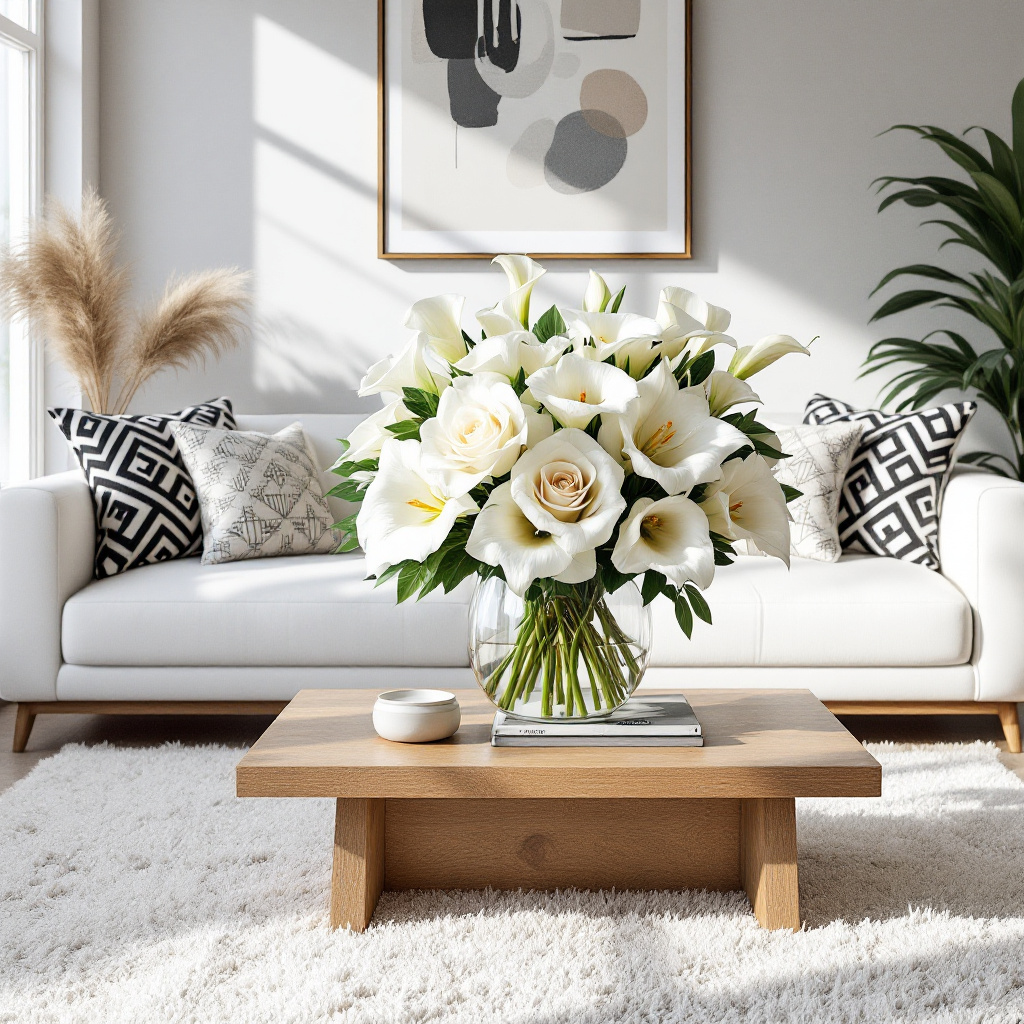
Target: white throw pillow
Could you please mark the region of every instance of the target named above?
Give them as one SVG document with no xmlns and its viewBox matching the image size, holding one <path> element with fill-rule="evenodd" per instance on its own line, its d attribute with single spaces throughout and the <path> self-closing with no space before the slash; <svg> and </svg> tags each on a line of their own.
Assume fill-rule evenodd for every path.
<svg viewBox="0 0 1024 1024">
<path fill-rule="evenodd" d="M 791 555 L 828 562 L 836 562 L 842 553 L 838 530 L 839 506 L 844 479 L 864 429 L 863 423 L 843 422 L 823 425 L 775 426 L 781 449 L 792 457 L 781 461 L 776 470 L 777 482 L 800 490 L 804 494 L 788 504 L 792 516 L 791 531 Z"/>
<path fill-rule="evenodd" d="M 207 565 L 255 558 L 305 554 L 328 554 L 336 550 L 339 542 L 332 528 L 334 517 L 327 506 L 319 480 L 319 469 L 304 436 L 301 423 L 294 423 L 273 435 L 203 427 L 186 423 L 175 423 L 170 426 L 198 493 L 204 537 L 202 564 Z"/>
</svg>

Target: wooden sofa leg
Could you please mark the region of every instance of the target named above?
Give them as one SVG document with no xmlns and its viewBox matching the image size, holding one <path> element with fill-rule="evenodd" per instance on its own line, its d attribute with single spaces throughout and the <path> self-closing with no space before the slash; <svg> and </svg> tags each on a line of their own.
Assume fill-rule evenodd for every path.
<svg viewBox="0 0 1024 1024">
<path fill-rule="evenodd" d="M 1018 754 L 1022 752 L 1020 728 L 1018 713 L 1018 704 L 1014 702 L 1001 702 L 999 706 L 999 715 L 1009 752 Z"/>
<path fill-rule="evenodd" d="M 17 708 L 12 749 L 16 753 L 24 752 L 37 714 L 30 709 L 28 705 L 20 703 Z"/>
</svg>

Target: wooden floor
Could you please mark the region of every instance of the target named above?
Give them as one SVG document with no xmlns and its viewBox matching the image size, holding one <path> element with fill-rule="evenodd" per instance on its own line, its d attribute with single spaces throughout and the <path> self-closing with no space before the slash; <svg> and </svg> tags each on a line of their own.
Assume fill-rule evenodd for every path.
<svg viewBox="0 0 1024 1024">
<path fill-rule="evenodd" d="M 20 754 L 11 753 L 15 716 L 14 705 L 0 705 L 0 793 L 27 774 L 38 761 L 56 752 L 65 743 L 110 743 L 126 747 L 158 745 L 171 740 L 194 745 L 214 743 L 245 746 L 255 741 L 273 720 L 269 717 L 247 716 L 146 716 L 41 715 L 37 718 L 26 751 Z M 978 739 L 995 741 L 1000 748 L 1002 762 L 1024 780 L 1024 755 L 1007 754 L 999 721 L 995 716 L 865 716 L 843 718 L 846 727 L 863 741 L 889 740 L 897 742 L 968 742 Z"/>
</svg>

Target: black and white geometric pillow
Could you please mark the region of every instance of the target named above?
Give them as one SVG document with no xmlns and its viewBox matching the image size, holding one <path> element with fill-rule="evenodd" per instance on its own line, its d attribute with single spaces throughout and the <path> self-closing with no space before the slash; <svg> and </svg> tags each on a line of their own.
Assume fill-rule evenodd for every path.
<svg viewBox="0 0 1024 1024">
<path fill-rule="evenodd" d="M 167 415 L 102 415 L 82 410 L 57 408 L 48 411 L 72 446 L 85 474 L 92 493 L 97 526 L 97 545 L 94 568 L 96 578 L 104 578 L 139 566 L 199 553 L 203 542 L 201 516 L 196 491 L 169 425 L 174 421 L 234 429 L 235 423 L 230 399 L 221 398 Z"/>
<path fill-rule="evenodd" d="M 863 423 L 865 428 L 846 475 L 840 502 L 838 530 L 843 549 L 903 559 L 939 570 L 938 527 L 942 496 L 964 431 L 978 406 L 970 400 L 904 414 L 887 414 L 877 410 L 857 411 L 846 403 L 818 394 L 811 398 L 805 410 L 804 423 L 820 424 L 844 421 Z"/>
</svg>

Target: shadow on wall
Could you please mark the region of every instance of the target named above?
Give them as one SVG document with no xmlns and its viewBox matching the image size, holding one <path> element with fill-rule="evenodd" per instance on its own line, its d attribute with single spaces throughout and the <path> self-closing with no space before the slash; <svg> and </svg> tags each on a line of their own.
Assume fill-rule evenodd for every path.
<svg viewBox="0 0 1024 1024">
<path fill-rule="evenodd" d="M 141 293 L 155 292 L 170 270 L 234 263 L 255 268 L 259 322 L 253 342 L 207 371 L 203 379 L 162 377 L 140 398 L 139 408 L 170 407 L 225 392 L 245 411 L 355 411 L 378 406 L 353 395 L 363 368 L 403 343 L 403 311 L 420 296 L 448 291 L 466 293 L 468 311 L 494 303 L 503 281 L 482 261 L 381 261 L 377 259 L 377 11 L 368 0 L 248 0 L 212 5 L 195 0 L 164 4 L 101 0 L 101 186 L 121 224 Z M 628 284 L 627 308 L 652 313 L 661 286 L 685 285 L 734 311 L 733 332 L 745 342 L 775 331 L 820 338 L 813 358 L 766 377 L 761 393 L 771 409 L 797 409 L 814 389 L 870 405 L 881 381 L 854 381 L 861 360 L 880 330 L 866 326 L 873 307 L 867 294 L 886 270 L 930 256 L 933 241 L 904 210 L 877 216 L 869 182 L 883 172 L 925 172 L 929 156 L 905 138 L 875 136 L 896 121 L 1004 127 L 1006 99 L 1020 72 L 1015 42 L 1024 30 L 1024 8 L 999 7 L 999 18 L 979 19 L 955 0 L 935 0 L 927 23 L 883 0 L 836 6 L 805 0 L 758 7 L 736 0 L 694 0 L 693 224 L 695 260 L 661 263 L 601 262 L 608 279 Z M 577 304 L 584 288 L 586 263 L 552 262 L 539 301 Z M 925 314 L 911 313 L 892 327 L 916 335 L 934 325 Z"/>
</svg>

